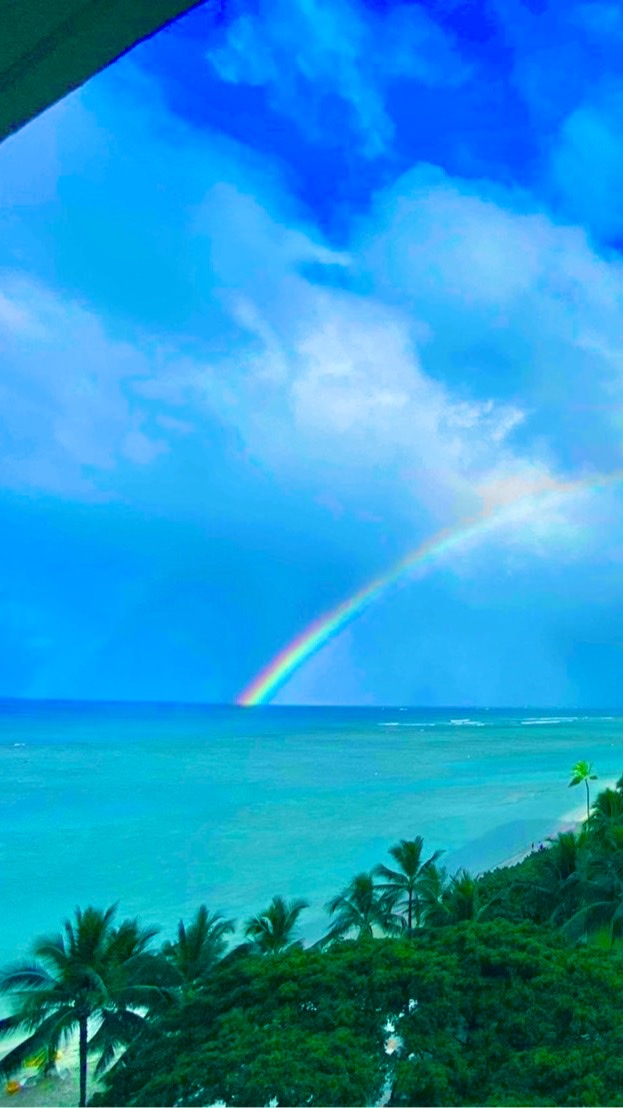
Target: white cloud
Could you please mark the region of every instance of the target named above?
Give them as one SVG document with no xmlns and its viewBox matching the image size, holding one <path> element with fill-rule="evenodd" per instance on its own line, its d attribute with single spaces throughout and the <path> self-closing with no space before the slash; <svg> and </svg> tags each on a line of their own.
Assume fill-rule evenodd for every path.
<svg viewBox="0 0 623 1108">
<path fill-rule="evenodd" d="M 379 296 L 420 318 L 429 331 L 421 353 L 426 371 L 481 398 L 484 389 L 514 407 L 518 396 L 530 416 L 525 429 L 545 414 L 558 416 L 545 433 L 552 454 L 564 457 L 570 430 L 565 415 L 573 406 L 595 401 L 597 393 L 610 403 L 623 382 L 617 348 L 623 322 L 623 267 L 618 260 L 601 257 L 589 244 L 584 230 L 556 223 L 528 197 L 484 182 L 457 181 L 426 165 L 405 175 L 378 197 L 371 218 L 364 220 L 352 248 L 366 279 Z M 602 413 L 599 432 L 596 423 L 581 426 L 583 436 L 593 427 L 598 438 L 608 426 L 607 413 Z M 620 448 L 611 433 L 609 464 L 618 465 Z"/>
<path fill-rule="evenodd" d="M 168 447 L 161 437 L 153 437 L 145 428 L 148 414 L 132 397 L 133 383 L 148 373 L 148 360 L 135 346 L 111 339 L 95 313 L 87 307 L 61 297 L 26 275 L 5 271 L 1 274 L 4 290 L 0 304 L 0 347 L 3 362 L 2 395 L 2 484 L 86 497 L 99 496 L 97 473 L 113 471 L 123 458 L 139 465 L 148 464 Z"/>
<path fill-rule="evenodd" d="M 338 500 L 356 485 L 394 484 L 415 518 L 427 514 L 430 526 L 470 512 L 480 503 L 481 489 L 532 489 L 559 472 L 616 467 L 621 459 L 619 419 L 610 407 L 623 382 L 616 344 L 623 322 L 623 270 L 620 264 L 597 255 L 580 229 L 556 224 L 520 193 L 507 193 L 484 182 L 457 182 L 425 167 L 406 176 L 380 196 L 352 242 L 351 273 L 365 275 L 366 295 L 318 286 L 302 277 L 295 260 L 306 253 L 301 237 L 296 255 L 280 250 L 284 234 L 275 215 L 251 215 L 244 199 L 229 195 L 228 223 L 235 228 L 240 203 L 245 234 L 227 283 L 237 282 L 237 296 L 229 301 L 233 317 L 244 327 L 235 351 L 186 378 L 188 390 L 200 389 L 203 403 L 231 419 L 250 450 L 277 475 L 295 481 L 329 482 Z M 536 505 L 514 530 L 514 541 L 530 545 L 529 526 L 541 547 L 546 533 L 565 534 L 573 547 L 581 518 L 591 516 L 585 498 L 572 498 L 555 508 Z M 567 422 L 542 424 L 542 415 L 565 411 L 568 403 L 592 405 L 599 395 L 605 404 L 571 430 Z M 259 265 L 269 239 L 275 243 L 268 283 Z M 464 370 L 473 358 L 474 375 Z"/>
<path fill-rule="evenodd" d="M 468 70 L 456 53 L 449 38 L 423 9 L 416 5 L 400 6 L 380 15 L 367 13 L 347 0 L 265 0 L 257 14 L 244 14 L 230 22 L 225 43 L 211 50 L 208 57 L 223 81 L 267 87 L 273 108 L 304 125 L 307 136 L 319 141 L 336 141 L 323 118 L 323 101 L 330 96 L 339 98 L 351 111 L 353 131 L 358 135 L 362 152 L 372 157 L 382 153 L 392 138 L 393 125 L 385 106 L 386 87 L 391 80 L 402 77 L 423 85 L 460 84 Z"/>
<path fill-rule="evenodd" d="M 193 202 L 180 226 L 185 250 L 190 243 L 199 302 L 220 307 L 210 318 L 223 327 L 205 336 L 125 327 L 123 343 L 91 306 L 79 305 L 31 280 L 8 272 L 0 308 L 0 327 L 8 369 L 4 382 L 5 430 L 13 440 L 3 448 L 5 482 L 87 496 L 100 487 L 112 495 L 119 466 L 149 466 L 193 433 L 205 452 L 206 466 L 214 463 L 203 429 L 216 425 L 232 430 L 245 451 L 281 484 L 299 488 L 318 503 L 330 490 L 331 502 L 378 514 L 380 494 L 400 509 L 413 537 L 479 509 L 483 489 L 528 487 L 568 467 L 567 430 L 538 424 L 539 416 L 565 404 L 613 400 L 622 383 L 617 341 L 623 325 L 621 266 L 596 255 L 578 228 L 558 226 L 524 196 L 483 182 L 454 181 L 430 166 L 410 171 L 381 193 L 353 233 L 350 252 L 335 252 L 300 214 L 276 182 L 220 143 L 201 200 L 193 173 Z M 320 285 L 306 275 L 308 264 L 338 268 L 365 293 Z M 192 171 L 194 138 L 183 131 L 173 178 L 181 188 L 181 165 Z M 137 162 L 173 164 L 168 138 L 159 138 Z M 581 422 L 593 426 L 601 448 L 611 416 L 607 410 Z M 205 138 L 196 162 L 197 173 L 210 165 Z M 184 212 L 185 194 L 177 192 L 176 205 Z M 592 461 L 575 457 L 573 467 Z"/>
<path fill-rule="evenodd" d="M 0 327 L 8 333 L 25 335 L 26 337 L 31 336 L 38 331 L 36 320 L 33 314 L 23 304 L 19 304 L 7 296 L 0 292 Z"/>
<path fill-rule="evenodd" d="M 259 239 L 247 219 L 244 250 L 236 253 L 237 274 L 230 273 L 231 259 L 227 261 L 228 284 L 238 276 L 239 292 L 223 297 L 240 329 L 234 348 L 206 361 L 187 359 L 176 365 L 172 358 L 169 373 L 136 383 L 139 394 L 215 418 L 234 427 L 249 451 L 279 479 L 314 487 L 332 484 L 334 492 L 381 478 L 403 488 L 405 502 L 425 506 L 439 519 L 458 498 L 470 509 L 477 500 L 476 485 L 499 466 L 525 468 L 526 460 L 507 447 L 507 441 L 524 416 L 518 406 L 454 396 L 452 389 L 431 379 L 424 370 L 418 347 L 418 329 L 404 311 L 385 305 L 381 299 L 316 286 L 279 253 L 279 227 L 275 227 L 269 288 L 254 260 L 263 253 L 265 213 L 261 214 Z M 236 226 L 235 207 L 229 207 L 230 221 Z"/>
</svg>

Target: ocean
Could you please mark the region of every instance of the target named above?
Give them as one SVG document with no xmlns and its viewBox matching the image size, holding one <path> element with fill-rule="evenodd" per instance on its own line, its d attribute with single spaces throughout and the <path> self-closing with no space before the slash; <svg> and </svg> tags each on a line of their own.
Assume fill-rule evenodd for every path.
<svg viewBox="0 0 623 1108">
<path fill-rule="evenodd" d="M 76 906 L 119 904 L 119 913 L 162 926 L 162 938 L 171 937 L 180 917 L 188 918 L 200 903 L 241 922 L 267 905 L 274 893 L 307 898 L 311 907 L 302 917 L 304 939 L 317 938 L 327 924 L 323 904 L 357 873 L 387 859 L 386 850 L 399 839 L 423 835 L 427 852 L 442 848 L 450 871 L 465 865 L 475 873 L 499 863 L 555 831 L 561 820 L 584 802 L 583 788 L 568 789 L 570 768 L 580 757 L 591 760 L 602 781 L 623 773 L 623 715 L 530 709 L 252 708 L 130 704 L 0 701 L 0 756 L 3 768 L 0 813 L 0 864 L 3 894 L 0 933 L 0 966 L 25 956 L 33 937 L 55 931 Z"/>
</svg>

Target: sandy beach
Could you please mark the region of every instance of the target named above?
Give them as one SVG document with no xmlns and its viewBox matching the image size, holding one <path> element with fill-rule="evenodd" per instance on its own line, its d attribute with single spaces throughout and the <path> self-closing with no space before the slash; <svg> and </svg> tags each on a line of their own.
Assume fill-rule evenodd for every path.
<svg viewBox="0 0 623 1108">
<path fill-rule="evenodd" d="M 16 1076 L 21 1082 L 28 1081 L 15 1093 L 6 1093 L 7 1082 L 3 1080 L 0 1086 L 0 1107 L 10 1106 L 28 1108 L 69 1108 L 78 1104 L 79 1097 L 78 1052 L 78 1040 L 77 1032 L 60 1052 L 56 1075 L 37 1077 L 35 1069 L 26 1068 Z M 88 1062 L 88 1096 L 92 1095 L 98 1086 L 94 1074 L 98 1059 L 92 1057 Z M 2 1041 L 2 1053 L 6 1053 L 20 1041 L 18 1036 Z"/>
<path fill-rule="evenodd" d="M 9 1106 L 27 1108 L 75 1108 L 79 1100 L 79 1084 L 77 1043 L 70 1045 L 59 1064 L 59 1074 L 43 1077 L 13 1094 L 6 1093 L 6 1082 L 2 1083 L 0 1094 L 0 1107 L 5 1108 Z M 88 1093 L 89 1098 L 96 1090 L 97 1082 L 93 1076 L 97 1060 L 92 1058 L 89 1062 Z"/>
<path fill-rule="evenodd" d="M 3 1108 L 23 1106 L 23 1108 L 74 1108 L 78 1104 L 79 1093 L 78 1065 L 76 1060 L 71 1069 L 68 1068 L 63 1077 L 53 1076 L 43 1078 L 36 1083 L 29 1087 L 21 1089 L 13 1095 L 8 1094 L 4 1091 L 5 1085 L 0 1096 L 0 1104 Z M 96 1084 L 90 1075 L 88 1087 L 90 1096 L 96 1091 Z M 93 1071 L 95 1063 L 89 1068 Z"/>
<path fill-rule="evenodd" d="M 535 842 L 508 857 L 495 868 L 504 868 L 519 864 L 535 850 L 538 850 L 541 843 L 545 846 L 560 834 L 569 831 L 579 832 L 586 820 L 586 803 L 581 803 L 563 815 L 549 836 L 539 842 Z M 594 795 L 604 790 L 615 788 L 618 778 L 612 777 L 599 781 L 599 788 L 595 791 Z"/>
</svg>

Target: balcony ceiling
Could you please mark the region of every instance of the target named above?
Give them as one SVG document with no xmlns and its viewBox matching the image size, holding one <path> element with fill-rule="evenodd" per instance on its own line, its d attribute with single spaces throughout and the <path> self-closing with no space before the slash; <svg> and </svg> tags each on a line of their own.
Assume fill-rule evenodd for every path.
<svg viewBox="0 0 623 1108">
<path fill-rule="evenodd" d="M 82 84 L 141 41 L 153 35 L 162 27 L 190 9 L 200 6 L 201 0 L 0 0 L 0 142 L 48 107 Z"/>
</svg>

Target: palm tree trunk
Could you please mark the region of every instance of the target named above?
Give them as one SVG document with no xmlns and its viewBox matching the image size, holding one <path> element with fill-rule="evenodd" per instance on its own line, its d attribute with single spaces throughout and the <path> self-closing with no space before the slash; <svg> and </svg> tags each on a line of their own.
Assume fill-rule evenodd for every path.
<svg viewBox="0 0 623 1108">
<path fill-rule="evenodd" d="M 88 1022 L 86 1017 L 81 1017 L 79 1021 L 79 1108 L 86 1108 L 87 1074 L 87 1040 Z"/>
<path fill-rule="evenodd" d="M 412 931 L 412 925 L 413 903 L 413 893 L 410 888 L 408 896 L 408 934 L 411 935 Z"/>
<path fill-rule="evenodd" d="M 589 784 L 587 779 L 585 779 L 586 792 L 587 810 L 587 821 L 590 817 L 590 813 L 589 792 Z"/>
</svg>

